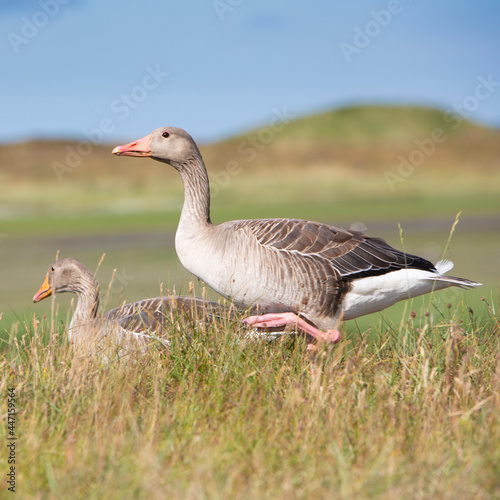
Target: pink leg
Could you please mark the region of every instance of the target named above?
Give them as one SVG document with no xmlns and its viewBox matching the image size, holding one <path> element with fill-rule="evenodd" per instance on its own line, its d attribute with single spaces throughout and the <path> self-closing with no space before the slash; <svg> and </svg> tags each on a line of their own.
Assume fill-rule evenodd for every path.
<svg viewBox="0 0 500 500">
<path fill-rule="evenodd" d="M 242 320 L 250 326 L 258 328 L 267 328 L 287 326 L 288 325 L 295 326 L 301 331 L 308 334 L 317 339 L 328 342 L 337 343 L 341 340 L 341 333 L 337 330 L 331 330 L 323 331 L 316 328 L 305 321 L 294 313 L 272 313 L 258 316 L 251 316 Z"/>
</svg>

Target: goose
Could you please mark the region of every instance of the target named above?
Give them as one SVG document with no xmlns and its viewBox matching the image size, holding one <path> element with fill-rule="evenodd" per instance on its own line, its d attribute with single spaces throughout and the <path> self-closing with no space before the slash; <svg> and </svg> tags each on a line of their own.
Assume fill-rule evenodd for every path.
<svg viewBox="0 0 500 500">
<path fill-rule="evenodd" d="M 235 317 L 237 311 L 233 308 L 227 308 L 214 302 L 202 298 L 187 296 L 172 296 L 151 298 L 127 304 L 109 311 L 100 318 L 98 314 L 99 300 L 99 285 L 91 271 L 76 258 L 69 257 L 56 260 L 49 268 L 43 283 L 32 299 L 36 303 L 54 294 L 68 292 L 77 293 L 78 301 L 68 331 L 68 335 L 71 342 L 78 344 L 94 333 L 114 333 L 117 337 L 132 338 L 142 343 L 165 332 L 165 326 L 178 323 L 185 328 L 197 323 L 209 324 L 214 319 L 224 317 L 231 319 Z"/>
<path fill-rule="evenodd" d="M 179 172 L 184 186 L 184 202 L 175 239 L 176 252 L 184 267 L 220 294 L 234 302 L 239 307 L 256 306 L 260 312 L 243 320 L 249 325 L 257 328 L 293 326 L 317 340 L 335 343 L 340 341 L 339 322 L 383 310 L 399 301 L 453 286 L 468 288 L 480 286 L 476 281 L 444 275 L 454 266 L 450 261 L 441 261 L 436 267 L 428 260 L 393 248 L 383 239 L 369 236 L 359 231 L 342 229 L 327 224 L 304 220 L 280 218 L 230 221 L 215 225 L 211 222 L 209 179 L 201 154 L 193 138 L 185 130 L 175 127 L 161 127 L 141 139 L 113 148 L 114 155 L 151 158 L 169 164 Z"/>
</svg>

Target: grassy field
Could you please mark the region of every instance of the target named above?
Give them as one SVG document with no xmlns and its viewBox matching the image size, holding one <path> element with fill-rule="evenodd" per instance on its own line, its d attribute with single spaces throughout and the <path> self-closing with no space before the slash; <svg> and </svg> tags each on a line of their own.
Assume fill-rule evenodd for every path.
<svg viewBox="0 0 500 500">
<path fill-rule="evenodd" d="M 174 332 L 171 350 L 155 347 L 145 354 L 137 353 L 105 363 L 98 357 L 71 350 L 65 342 L 63 329 L 49 337 L 48 320 L 28 325 L 28 334 L 3 346 L 0 374 L 1 393 L 5 399 L 10 387 L 15 390 L 16 492 L 20 498 L 102 498 L 195 499 L 210 498 L 267 499 L 378 498 L 495 499 L 500 495 L 500 328 L 491 308 L 489 320 L 480 323 L 464 310 L 443 308 L 441 318 L 432 320 L 421 311 L 403 324 L 388 324 L 370 336 L 358 335 L 309 355 L 302 339 L 287 339 L 273 343 L 241 344 L 238 326 L 222 325 L 192 331 L 190 341 L 179 342 Z M 0 428 L 2 442 L 6 443 L 6 422 Z M 7 470 L 6 457 L 2 453 L 1 470 Z"/>
<path fill-rule="evenodd" d="M 97 275 L 103 289 L 110 291 L 106 309 L 168 291 L 186 294 L 192 279 L 181 266 L 174 252 L 174 234 L 182 203 L 182 185 L 177 173 L 158 162 L 111 157 L 111 145 L 98 146 L 74 168 L 58 178 L 53 162 L 65 163 L 68 147 L 76 151 L 77 143 L 40 141 L 0 146 L 0 180 L 4 188 L 0 202 L 0 382 L 6 402 L 7 388 L 16 388 L 17 477 L 20 498 L 416 498 L 498 498 L 500 494 L 500 342 L 498 321 L 500 264 L 500 132 L 463 121 L 454 129 L 438 109 L 349 108 L 291 121 L 272 136 L 259 130 L 202 148 L 211 179 L 213 222 L 242 218 L 285 217 L 306 218 L 348 227 L 353 223 L 397 247 L 436 261 L 444 256 L 455 262 L 453 274 L 482 282 L 485 286 L 468 292 L 452 289 L 398 304 L 388 310 L 343 324 L 343 342 L 310 356 L 301 338 L 268 344 L 242 345 L 238 325 L 216 325 L 208 331 L 194 330 L 190 342 L 174 342 L 169 352 L 159 347 L 110 363 L 72 351 L 63 334 L 73 307 L 68 293 L 57 297 L 52 316 L 50 299 L 37 305 L 30 302 L 56 255 L 74 256 L 93 270 L 106 253 Z M 387 173 L 399 175 L 398 165 L 439 126 L 447 135 L 414 171 L 391 187 Z M 194 279 L 195 293 L 218 297 Z M 1 471 L 7 471 L 6 455 L 0 454 Z M 450 232 L 458 212 L 461 219 L 450 239 Z M 49 335 L 52 320 L 57 333 Z"/>
</svg>

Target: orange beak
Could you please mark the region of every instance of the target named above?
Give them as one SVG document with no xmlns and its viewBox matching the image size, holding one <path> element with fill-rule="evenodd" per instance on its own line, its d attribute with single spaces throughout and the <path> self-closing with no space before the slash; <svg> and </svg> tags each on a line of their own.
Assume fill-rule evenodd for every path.
<svg viewBox="0 0 500 500">
<path fill-rule="evenodd" d="M 151 151 L 149 145 L 151 138 L 151 133 L 143 138 L 125 145 L 115 147 L 112 152 L 113 154 L 121 156 L 134 156 L 138 157 L 151 156 Z"/>
<path fill-rule="evenodd" d="M 49 283 L 49 278 L 48 273 L 45 279 L 45 280 L 36 294 L 34 295 L 33 300 L 36 303 L 51 295 L 52 294 L 52 290 Z"/>
</svg>

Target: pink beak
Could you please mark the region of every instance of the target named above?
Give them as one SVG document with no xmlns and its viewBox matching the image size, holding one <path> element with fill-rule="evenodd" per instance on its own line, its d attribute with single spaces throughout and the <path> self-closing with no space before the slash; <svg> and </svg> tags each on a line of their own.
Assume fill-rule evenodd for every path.
<svg viewBox="0 0 500 500">
<path fill-rule="evenodd" d="M 113 154 L 121 156 L 133 156 L 138 157 L 151 156 L 151 151 L 149 145 L 151 138 L 151 134 L 150 134 L 138 140 L 125 145 L 115 147 L 112 152 Z"/>
</svg>

